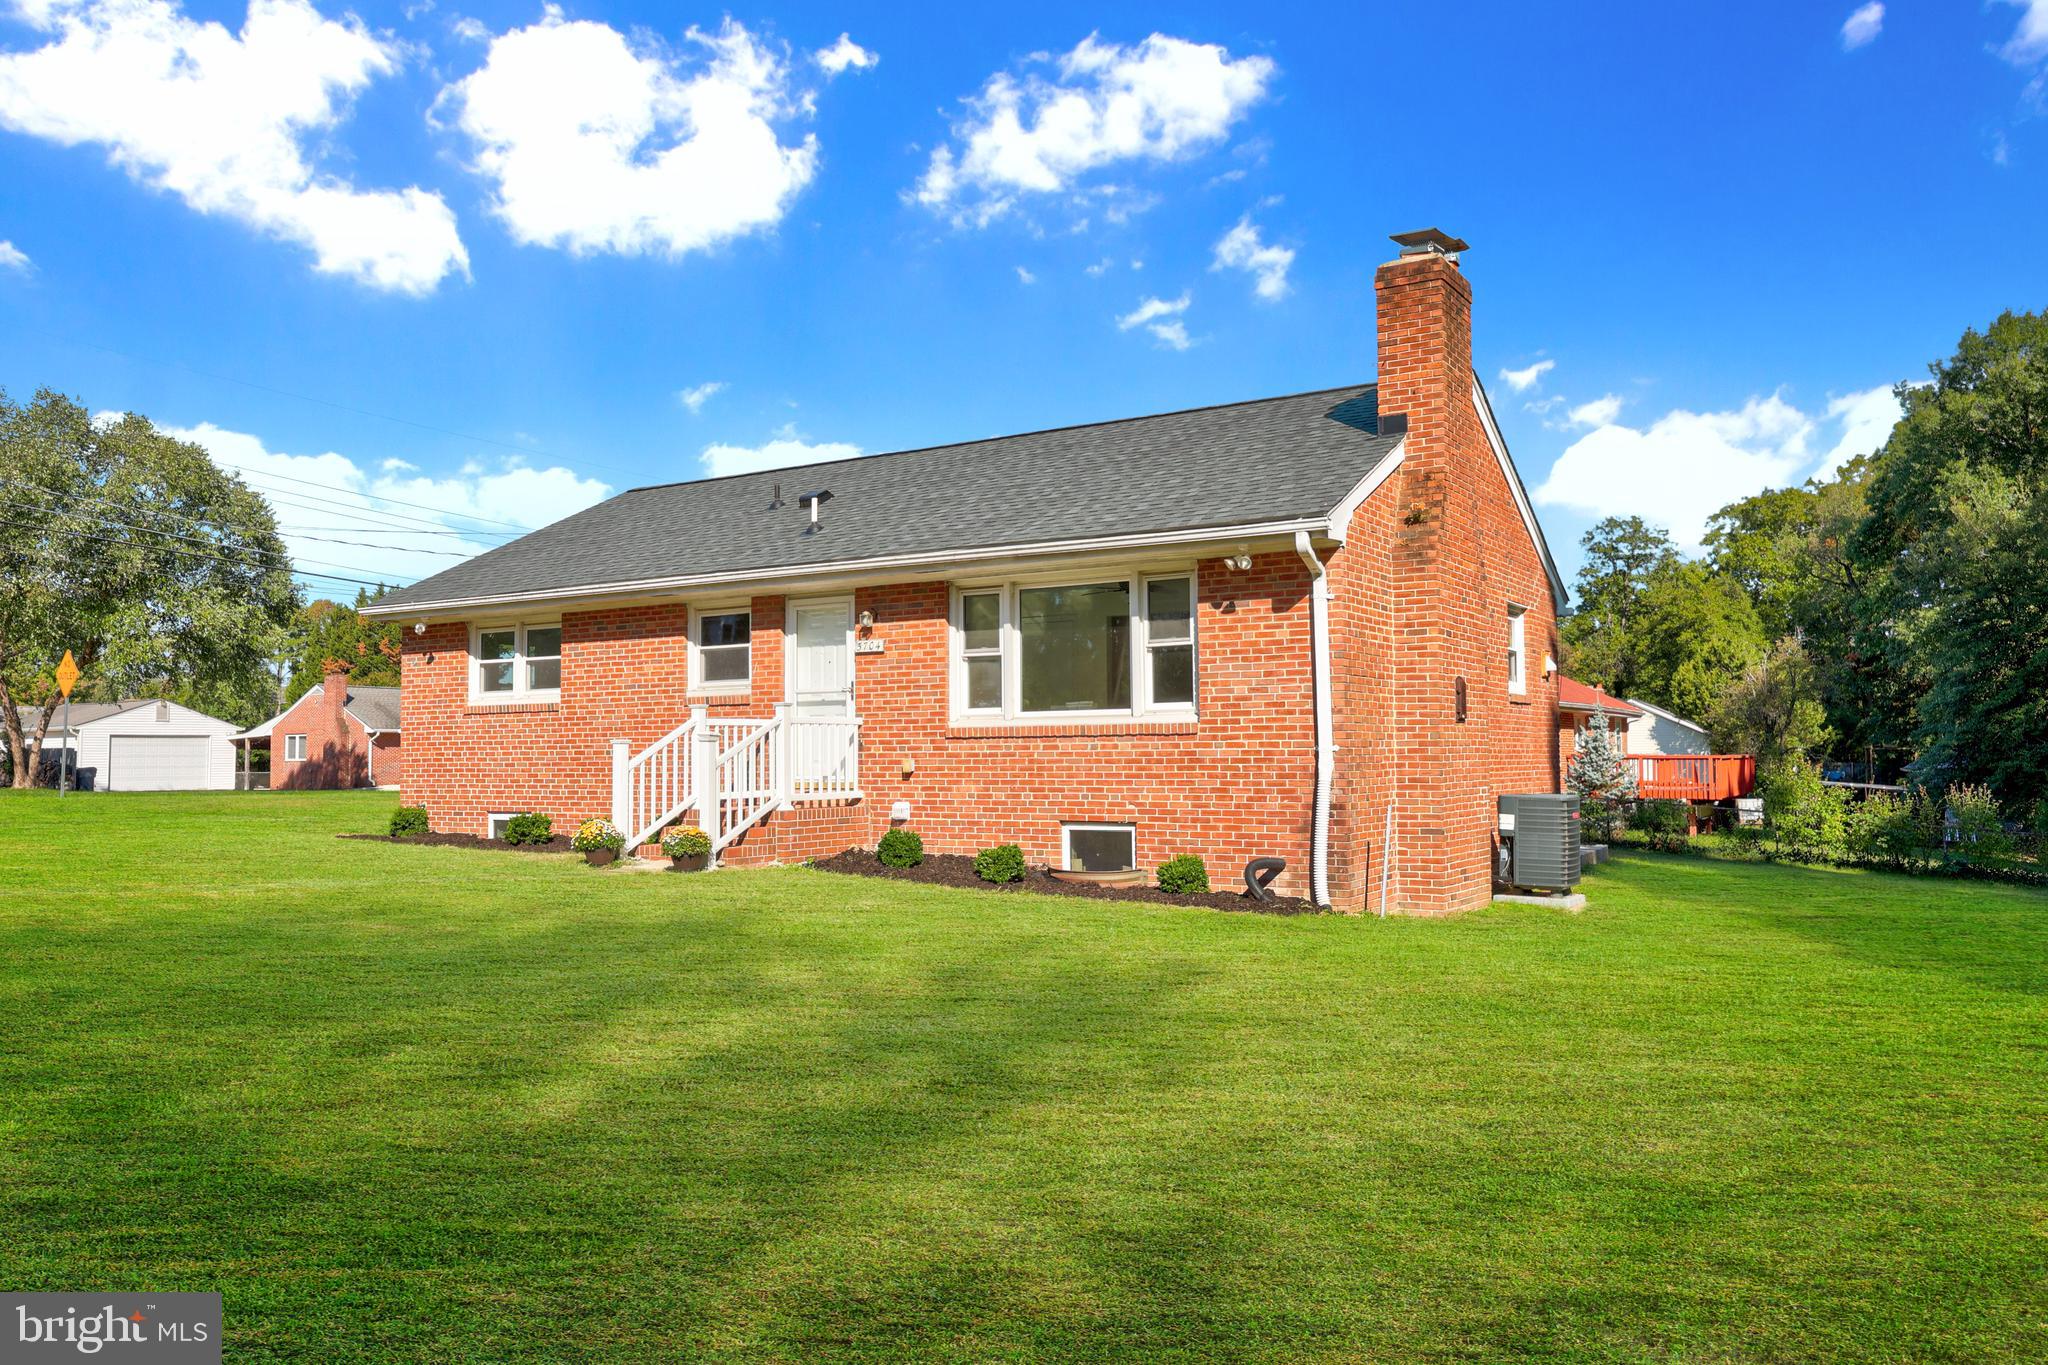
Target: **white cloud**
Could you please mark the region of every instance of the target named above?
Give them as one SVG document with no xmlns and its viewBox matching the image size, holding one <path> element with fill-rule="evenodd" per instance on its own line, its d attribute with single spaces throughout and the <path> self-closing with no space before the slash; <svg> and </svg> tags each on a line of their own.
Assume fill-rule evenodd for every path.
<svg viewBox="0 0 2048 1365">
<path fill-rule="evenodd" d="M 1578 439 L 1562 455 L 1534 496 L 1541 505 L 1568 508 L 1591 516 L 1638 515 L 1669 530 L 1681 548 L 1697 553 L 1708 517 L 1725 505 L 1756 493 L 1832 472 L 1844 458 L 1880 445 L 1898 411 L 1888 389 L 1875 389 L 1835 399 L 1819 422 L 1788 403 L 1780 394 L 1751 399 L 1738 410 L 1706 413 L 1673 410 L 1644 429 L 1604 423 Z M 1840 423 L 1843 431 L 1835 447 L 1817 461 L 1811 447 L 1824 422 Z"/>
<path fill-rule="evenodd" d="M 1101 260 L 1084 268 L 1084 273 L 1092 277 L 1099 277 L 1114 267 L 1114 261 L 1110 258 L 1106 257 Z"/>
<path fill-rule="evenodd" d="M 842 32 L 836 43 L 813 54 L 813 59 L 828 76 L 835 76 L 848 69 L 865 70 L 878 64 L 878 55 L 854 42 L 848 33 Z"/>
<path fill-rule="evenodd" d="M 1885 444 L 1903 412 L 1891 385 L 1887 385 L 1841 396 L 1830 401 L 1825 416 L 1842 424 L 1842 434 L 1836 445 L 1824 456 L 1813 476 L 1825 478 L 1833 476 L 1842 464 L 1853 458 L 1874 452 Z"/>
<path fill-rule="evenodd" d="M 854 458 L 864 454 L 860 446 L 842 442 L 808 442 L 799 435 L 793 426 L 785 425 L 771 439 L 754 448 L 720 443 L 706 446 L 700 455 L 704 472 L 709 478 Z"/>
<path fill-rule="evenodd" d="M 1015 267 L 1016 274 L 1020 283 L 1026 285 L 1036 284 L 1037 276 L 1025 267 L 1020 265 Z"/>
<path fill-rule="evenodd" d="M 704 58 L 695 70 L 648 38 L 637 47 L 601 22 L 567 21 L 551 6 L 538 24 L 497 36 L 482 67 L 443 93 L 442 101 L 474 144 L 477 169 L 496 184 L 494 210 L 521 243 L 565 248 L 577 254 L 601 251 L 677 256 L 778 224 L 795 195 L 814 177 L 819 157 L 815 135 L 785 146 L 776 122 L 795 116 L 786 61 L 734 21 L 712 35 L 693 28 L 685 36 Z"/>
<path fill-rule="evenodd" d="M 1249 109 L 1265 97 L 1277 68 L 1263 55 L 1233 59 L 1225 48 L 1155 33 L 1133 48 L 1102 42 L 1093 34 L 1061 57 L 1034 55 L 1032 65 L 1050 65 L 1050 74 L 998 72 L 966 103 L 966 114 L 952 127 L 954 142 L 937 146 L 911 198 L 935 210 L 950 211 L 956 225 L 984 225 L 1006 211 L 1020 195 L 1065 191 L 1088 172 L 1126 160 L 1180 160 L 1222 140 Z"/>
<path fill-rule="evenodd" d="M 1871 0 L 1855 10 L 1843 24 L 1839 35 L 1844 51 L 1852 51 L 1868 44 L 1879 36 L 1885 15 L 1885 5 L 1878 0 Z"/>
<path fill-rule="evenodd" d="M 2048 59 L 2048 0 L 2004 0 L 2008 4 L 2022 8 L 2023 12 L 2012 37 L 2000 50 L 2000 56 L 2015 65 L 2026 66 Z"/>
<path fill-rule="evenodd" d="M 1536 386 L 1545 374 L 1555 368 L 1556 362 L 1552 359 L 1544 359 L 1518 370 L 1511 370 L 1504 367 L 1499 371 L 1499 378 L 1515 392 L 1526 392 Z"/>
<path fill-rule="evenodd" d="M 53 39 L 33 51 L 0 53 L 0 126 L 69 146 L 101 143 L 114 164 L 142 183 L 177 196 L 197 212 L 227 216 L 313 250 L 316 269 L 396 292 L 424 294 L 450 274 L 467 274 L 468 262 L 451 210 L 439 195 L 418 189 L 365 191 L 308 163 L 308 155 L 344 122 L 351 100 L 376 79 L 396 73 L 405 53 L 396 43 L 379 39 L 354 17 L 326 20 L 305 0 L 251 0 L 241 33 L 186 17 L 175 0 L 17 0 L 17 16 Z"/>
<path fill-rule="evenodd" d="M 454 16 L 449 23 L 449 31 L 461 41 L 480 44 L 487 43 L 491 37 L 490 29 L 480 20 L 467 16 Z"/>
<path fill-rule="evenodd" d="M 476 517 L 536 528 L 604 500 L 610 487 L 561 467 L 534 469 L 515 456 L 491 466 L 472 460 L 455 476 L 429 476 L 404 460 L 385 459 L 375 477 L 342 454 L 295 455 L 270 451 L 260 437 L 203 423 L 191 428 L 163 428 L 168 435 L 202 446 L 221 468 L 252 476 L 252 486 L 270 498 L 289 554 L 303 570 L 396 582 L 426 576 L 499 544 L 503 536 L 477 533 Z M 359 522 L 415 518 L 437 523 L 412 530 L 373 527 Z M 313 578 L 314 591 L 331 596 L 352 596 L 354 587 Z M 303 480 L 326 486 L 314 489 L 288 480 Z M 395 499 L 414 506 L 391 506 L 379 499 Z"/>
<path fill-rule="evenodd" d="M 1163 300 L 1156 297 L 1145 297 L 1132 312 L 1116 318 L 1119 330 L 1127 331 L 1143 326 L 1157 341 L 1171 349 L 1184 351 L 1193 344 L 1186 330 L 1183 316 L 1191 305 L 1191 292 L 1184 291 L 1176 300 Z"/>
<path fill-rule="evenodd" d="M 701 412 L 707 402 L 727 387 L 725 381 L 708 381 L 679 391 L 677 397 L 693 415 Z"/>
<path fill-rule="evenodd" d="M 1288 273 L 1297 253 L 1289 248 L 1262 243 L 1258 230 L 1246 215 L 1216 243 L 1211 270 L 1233 268 L 1245 270 L 1256 278 L 1255 292 L 1260 298 L 1272 301 L 1284 298 L 1290 289 Z"/>
<path fill-rule="evenodd" d="M 28 255 L 19 249 L 9 240 L 0 240 L 0 270 L 11 270 L 27 274 L 33 270 L 33 264 Z"/>
<path fill-rule="evenodd" d="M 1147 329 L 1163 346 L 1176 351 L 1185 351 L 1193 344 L 1183 320 L 1178 319 L 1154 324 Z"/>
<path fill-rule="evenodd" d="M 1611 424 L 1620 413 L 1624 401 L 1619 395 L 1609 394 L 1571 408 L 1568 414 L 1568 420 L 1573 426 L 1598 427 Z"/>
</svg>

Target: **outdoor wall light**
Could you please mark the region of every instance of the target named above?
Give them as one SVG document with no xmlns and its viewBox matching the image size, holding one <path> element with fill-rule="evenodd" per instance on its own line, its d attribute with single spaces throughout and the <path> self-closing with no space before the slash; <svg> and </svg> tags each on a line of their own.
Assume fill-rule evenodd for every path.
<svg viewBox="0 0 2048 1365">
<path fill-rule="evenodd" d="M 1249 554 L 1242 552 L 1226 558 L 1225 562 L 1228 567 L 1241 572 L 1249 570 L 1253 561 Z"/>
<path fill-rule="evenodd" d="M 414 626 L 414 632 L 416 636 L 423 636 L 426 632 L 427 627 L 425 621 L 417 621 Z"/>
<path fill-rule="evenodd" d="M 859 613 L 858 622 L 862 630 L 871 629 L 875 622 L 874 613 L 870 610 L 864 610 Z"/>
</svg>

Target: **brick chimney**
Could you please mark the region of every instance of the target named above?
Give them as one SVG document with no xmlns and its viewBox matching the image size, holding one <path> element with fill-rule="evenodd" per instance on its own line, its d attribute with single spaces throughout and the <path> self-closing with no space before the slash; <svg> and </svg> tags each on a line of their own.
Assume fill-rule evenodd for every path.
<svg viewBox="0 0 2048 1365">
<path fill-rule="evenodd" d="M 326 732 L 320 747 L 332 746 L 333 758 L 339 771 L 346 772 L 351 745 L 349 729 L 345 712 L 351 668 L 347 662 L 331 658 L 324 661 L 323 694 L 322 698 Z M 309 753 L 315 747 L 309 743 Z"/>
<path fill-rule="evenodd" d="M 1490 894 L 1488 761 L 1479 726 L 1463 724 L 1457 712 L 1458 681 L 1487 677 L 1486 585 L 1472 580 L 1484 483 L 1491 451 L 1474 405 L 1471 348 L 1471 287 L 1458 261 L 1467 244 L 1434 228 L 1394 237 L 1400 253 L 1376 271 L 1378 339 L 1378 407 L 1382 432 L 1406 430 L 1391 570 L 1395 618 L 1394 715 L 1402 772 L 1395 817 L 1395 906 L 1416 913 L 1444 913 L 1484 902 Z"/>
</svg>

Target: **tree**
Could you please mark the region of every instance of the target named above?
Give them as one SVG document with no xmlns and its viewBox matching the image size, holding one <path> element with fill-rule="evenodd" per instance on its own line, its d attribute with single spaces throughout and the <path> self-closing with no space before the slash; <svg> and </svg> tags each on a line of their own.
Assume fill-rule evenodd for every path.
<svg viewBox="0 0 2048 1365">
<path fill-rule="evenodd" d="M 1643 596 L 1655 571 L 1678 560 L 1677 550 L 1663 530 L 1650 526 L 1639 517 L 1608 518 L 1594 525 L 1580 540 L 1586 556 L 1575 581 L 1573 613 L 1560 624 L 1560 638 L 1572 676 L 1623 696 L 1635 687 L 1637 674 L 1636 639 L 1633 629 Z"/>
<path fill-rule="evenodd" d="M 1986 783 L 2006 805 L 2021 809 L 2048 794 L 2048 314 L 2005 314 L 1983 332 L 1967 331 L 1951 358 L 1931 366 L 1932 384 L 1900 387 L 1905 415 L 1872 463 L 1867 496 L 1870 513 L 1857 528 L 1850 551 L 1870 574 L 1874 604 L 1868 637 L 1913 703 L 1910 740 L 1919 750 L 1912 770 L 1929 785 Z"/>
<path fill-rule="evenodd" d="M 276 654 L 296 600 L 288 558 L 265 500 L 213 464 L 201 448 L 172 439 L 135 414 L 97 425 L 78 403 L 44 390 L 26 407 L 0 399 L 0 583 L 0 718 L 15 786 L 30 784 L 59 694 L 50 673 L 67 648 L 86 675 L 86 695 L 182 687 L 250 697 L 262 695 L 265 664 Z M 34 726 L 23 726 L 23 705 L 43 708 Z"/>
<path fill-rule="evenodd" d="M 1727 689 L 1707 717 L 1717 752 L 1756 754 L 1760 771 L 1768 777 L 1804 760 L 1809 752 L 1826 744 L 1830 734 L 1821 697 L 1821 678 L 1799 637 L 1789 636 L 1779 640 L 1764 657 L 1751 664 Z"/>
<path fill-rule="evenodd" d="M 1597 706 L 1589 720 L 1575 733 L 1573 753 L 1566 767 L 1565 788 L 1581 798 L 1581 822 L 1593 839 L 1604 839 L 1611 829 L 1614 809 L 1619 802 L 1636 798 L 1637 786 L 1633 766 L 1627 761 L 1624 744 L 1614 738 L 1608 713 Z"/>
<path fill-rule="evenodd" d="M 294 645 L 282 704 L 289 706 L 324 679 L 327 660 L 338 660 L 351 665 L 351 684 L 358 686 L 398 686 L 403 626 L 396 622 L 377 623 L 362 617 L 361 610 L 383 594 L 384 588 L 374 593 L 360 589 L 351 607 L 322 598 L 307 604 L 296 613 L 293 625 Z"/>
<path fill-rule="evenodd" d="M 1654 569 L 1636 607 L 1631 631 L 1634 675 L 1629 693 L 1690 718 L 1707 716 L 1731 682 L 1764 653 L 1768 642 L 1754 608 L 1735 581 L 1702 565 L 1673 558 Z"/>
</svg>

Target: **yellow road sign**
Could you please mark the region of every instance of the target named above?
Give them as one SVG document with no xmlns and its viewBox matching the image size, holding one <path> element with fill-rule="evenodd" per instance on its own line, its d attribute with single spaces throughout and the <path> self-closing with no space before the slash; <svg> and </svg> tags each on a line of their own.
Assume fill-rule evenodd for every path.
<svg viewBox="0 0 2048 1365">
<path fill-rule="evenodd" d="M 55 677 L 62 696 L 68 700 L 75 684 L 81 673 L 71 652 L 67 650 L 56 670 Z"/>
</svg>

